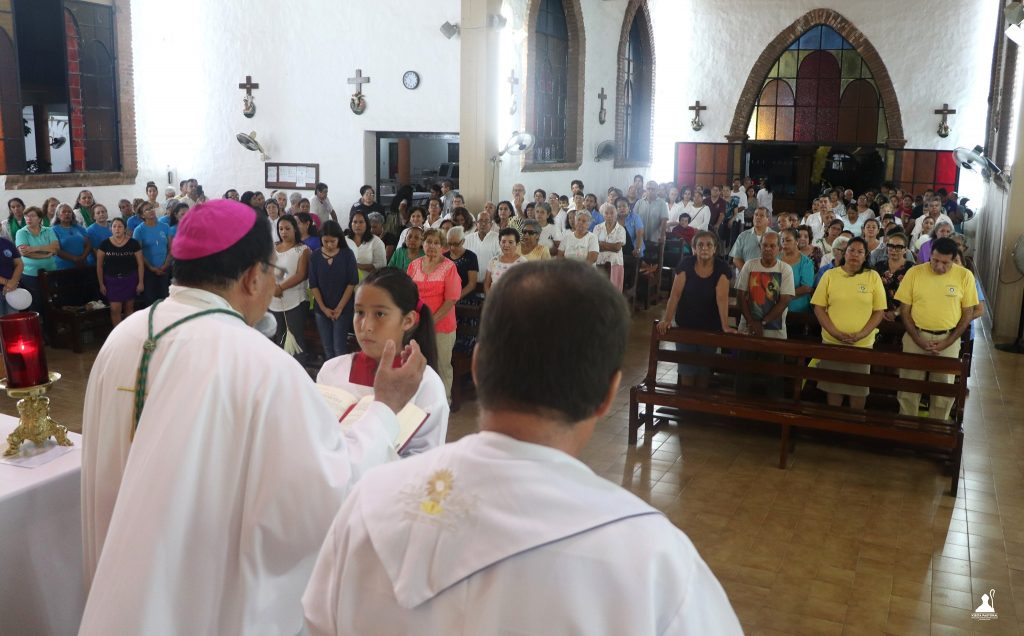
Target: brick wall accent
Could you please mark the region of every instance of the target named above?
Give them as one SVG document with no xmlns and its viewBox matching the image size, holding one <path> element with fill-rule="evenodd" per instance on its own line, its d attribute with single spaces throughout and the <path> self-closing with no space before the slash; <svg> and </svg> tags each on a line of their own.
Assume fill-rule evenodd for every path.
<svg viewBox="0 0 1024 636">
<path fill-rule="evenodd" d="M 651 18 L 647 0 L 629 0 L 620 32 L 616 82 L 616 106 L 615 129 L 616 155 L 614 164 L 615 168 L 650 167 L 653 154 L 655 76 L 655 52 Z M 640 10 L 646 25 L 646 30 L 640 34 L 649 53 L 648 66 L 648 77 L 644 78 L 649 87 L 650 103 L 650 114 L 649 137 L 647 141 L 647 161 L 626 160 L 625 152 L 625 110 L 622 106 L 625 98 L 625 84 L 626 68 L 625 61 L 630 33 L 635 15 Z"/>
<path fill-rule="evenodd" d="M 81 42 L 77 25 L 73 15 L 65 8 L 64 15 L 66 48 L 70 122 L 72 162 L 73 170 L 77 172 L 85 171 L 85 127 L 82 94 L 79 47 Z"/>
<path fill-rule="evenodd" d="M 862 57 L 873 75 L 883 103 L 889 136 L 886 140 L 886 147 L 898 149 L 906 145 L 898 99 L 886 67 L 876 49 L 858 28 L 838 12 L 828 9 L 815 9 L 802 16 L 781 32 L 769 43 L 751 69 L 737 104 L 729 134 L 725 138 L 733 143 L 747 140 L 747 131 L 755 104 L 768 74 L 775 62 L 794 40 L 812 27 L 821 24 L 831 27 L 844 37 Z"/>
<path fill-rule="evenodd" d="M 138 173 L 138 157 L 135 115 L 131 20 L 131 0 L 113 0 L 113 10 L 116 39 L 115 61 L 118 85 L 119 116 L 119 134 L 121 170 L 116 172 L 78 172 L 55 174 L 13 174 L 6 177 L 5 188 L 9 190 L 26 189 L 40 189 L 64 187 L 81 187 L 134 184 Z"/>
<path fill-rule="evenodd" d="M 580 0 L 562 0 L 569 39 L 566 103 L 566 143 L 567 161 L 560 163 L 533 163 L 531 151 L 522 155 L 522 171 L 558 171 L 576 169 L 581 166 L 583 154 L 585 63 L 586 55 L 586 43 L 584 23 Z M 528 44 L 527 48 L 526 73 L 523 83 L 522 97 L 526 131 L 530 132 L 536 130 L 535 107 L 532 91 L 532 83 L 536 72 L 536 42 L 535 31 L 541 0 L 530 0 L 527 16 Z"/>
</svg>

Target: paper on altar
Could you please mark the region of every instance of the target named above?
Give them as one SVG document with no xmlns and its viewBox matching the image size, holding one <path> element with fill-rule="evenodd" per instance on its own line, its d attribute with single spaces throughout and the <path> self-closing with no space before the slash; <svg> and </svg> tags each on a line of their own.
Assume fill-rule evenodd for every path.
<svg viewBox="0 0 1024 636">
<path fill-rule="evenodd" d="M 344 431 L 349 428 L 362 417 L 369 406 L 374 400 L 373 393 L 360 398 L 343 389 L 325 384 L 317 383 L 316 387 L 325 400 L 330 410 L 339 420 Z M 396 415 L 399 429 L 394 441 L 396 452 L 401 453 L 427 419 L 428 414 L 410 401 Z"/>
<path fill-rule="evenodd" d="M 74 446 L 60 446 L 52 439 L 46 441 L 42 447 L 37 446 L 31 442 L 24 442 L 18 455 L 0 458 L 0 463 L 8 464 L 25 468 L 35 468 L 46 464 L 74 450 Z"/>
</svg>

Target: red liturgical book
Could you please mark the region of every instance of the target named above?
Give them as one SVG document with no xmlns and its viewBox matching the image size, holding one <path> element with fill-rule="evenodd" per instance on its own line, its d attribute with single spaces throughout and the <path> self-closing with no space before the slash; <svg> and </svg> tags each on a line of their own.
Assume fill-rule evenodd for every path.
<svg viewBox="0 0 1024 636">
<path fill-rule="evenodd" d="M 361 399 L 343 389 L 318 383 L 316 387 L 325 399 L 328 406 L 342 425 L 343 429 L 349 427 L 360 418 L 374 399 L 373 395 L 367 395 Z M 429 414 L 410 402 L 396 414 L 399 427 L 399 431 L 394 441 L 396 452 L 401 453 L 428 418 Z"/>
</svg>

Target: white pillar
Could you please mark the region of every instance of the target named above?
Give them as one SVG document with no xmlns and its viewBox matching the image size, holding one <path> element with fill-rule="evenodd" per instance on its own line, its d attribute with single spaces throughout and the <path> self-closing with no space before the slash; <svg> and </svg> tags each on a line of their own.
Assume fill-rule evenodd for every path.
<svg viewBox="0 0 1024 636">
<path fill-rule="evenodd" d="M 459 189 L 472 213 L 481 211 L 490 190 L 493 173 L 491 159 L 497 152 L 496 141 L 499 76 L 499 31 L 488 26 L 488 16 L 500 14 L 501 0 L 461 0 L 460 49 L 460 168 Z"/>
</svg>

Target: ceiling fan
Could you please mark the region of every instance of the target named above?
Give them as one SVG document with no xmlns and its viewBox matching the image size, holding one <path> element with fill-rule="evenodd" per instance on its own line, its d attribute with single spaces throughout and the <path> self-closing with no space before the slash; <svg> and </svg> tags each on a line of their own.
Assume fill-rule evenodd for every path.
<svg viewBox="0 0 1024 636">
<path fill-rule="evenodd" d="M 237 141 L 248 150 L 253 151 L 258 151 L 262 161 L 266 162 L 269 158 L 262 145 L 256 140 L 256 132 L 254 131 L 248 134 L 238 133 L 236 136 Z"/>
<path fill-rule="evenodd" d="M 503 156 L 507 154 L 511 156 L 521 155 L 533 147 L 536 141 L 534 135 L 527 132 L 523 132 L 515 131 L 506 143 L 501 151 L 491 158 L 492 164 L 492 176 L 490 198 L 493 199 L 493 192 L 497 162 L 498 164 Z"/>
</svg>

